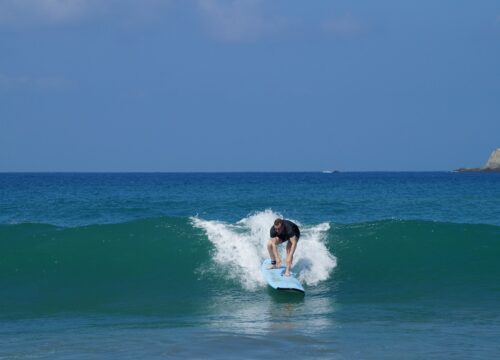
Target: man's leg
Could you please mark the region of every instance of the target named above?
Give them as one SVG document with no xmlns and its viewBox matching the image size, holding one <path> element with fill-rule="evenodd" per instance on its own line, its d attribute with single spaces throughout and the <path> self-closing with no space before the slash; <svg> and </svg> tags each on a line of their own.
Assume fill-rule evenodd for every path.
<svg viewBox="0 0 500 360">
<path fill-rule="evenodd" d="M 285 276 L 290 276 L 290 271 L 292 264 L 293 260 L 293 256 L 296 249 L 298 240 L 296 236 L 293 236 L 293 237 L 289 239 L 287 246 L 287 252 L 286 265 Z"/>
<path fill-rule="evenodd" d="M 268 241 L 268 245 L 267 246 L 270 257 L 273 262 L 275 261 L 276 263 L 275 267 L 279 268 L 281 265 L 281 259 L 278 253 L 277 246 L 277 244 L 279 240 L 279 238 L 273 238 Z"/>
</svg>

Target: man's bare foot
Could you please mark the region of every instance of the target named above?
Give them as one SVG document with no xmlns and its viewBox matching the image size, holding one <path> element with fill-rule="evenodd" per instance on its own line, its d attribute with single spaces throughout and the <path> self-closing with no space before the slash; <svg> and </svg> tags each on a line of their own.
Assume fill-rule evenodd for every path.
<svg viewBox="0 0 500 360">
<path fill-rule="evenodd" d="M 289 277 L 290 276 L 290 272 L 287 270 L 286 272 L 285 270 L 284 276 Z"/>
</svg>

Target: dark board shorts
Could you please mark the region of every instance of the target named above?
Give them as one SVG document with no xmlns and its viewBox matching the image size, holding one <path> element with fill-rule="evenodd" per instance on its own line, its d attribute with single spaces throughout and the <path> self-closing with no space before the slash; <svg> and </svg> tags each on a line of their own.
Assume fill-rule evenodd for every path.
<svg viewBox="0 0 500 360">
<path fill-rule="evenodd" d="M 300 231 L 298 227 L 297 226 L 293 226 L 293 229 L 294 235 L 291 237 L 296 236 L 297 238 L 297 242 L 299 241 L 300 237 Z M 281 239 L 280 237 L 278 244 L 281 244 L 285 242 L 289 241 L 289 239 Z"/>
</svg>

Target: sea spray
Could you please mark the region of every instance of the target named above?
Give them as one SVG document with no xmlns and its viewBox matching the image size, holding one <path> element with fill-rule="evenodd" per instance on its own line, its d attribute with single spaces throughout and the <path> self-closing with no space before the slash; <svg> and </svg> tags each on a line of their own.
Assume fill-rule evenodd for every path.
<svg viewBox="0 0 500 360">
<path fill-rule="evenodd" d="M 219 221 L 210 221 L 192 217 L 193 225 L 204 230 L 208 238 L 214 247 L 213 260 L 219 266 L 227 270 L 225 273 L 228 278 L 238 281 L 246 290 L 253 290 L 266 285 L 260 271 L 262 260 L 268 257 L 267 244 L 269 237 L 269 230 L 275 219 L 283 216 L 270 210 L 260 211 L 238 221 L 235 225 Z M 316 285 L 320 282 L 328 279 L 336 265 L 336 258 L 329 251 L 325 243 L 330 226 L 327 222 L 317 225 L 305 226 L 293 219 L 301 228 L 301 237 L 296 251 L 294 255 L 294 262 L 293 271 L 298 274 L 299 279 L 308 285 Z M 285 259 L 285 244 L 279 247 L 281 257 Z"/>
<path fill-rule="evenodd" d="M 193 224 L 205 231 L 208 238 L 214 246 L 213 260 L 218 265 L 228 278 L 239 281 L 247 290 L 254 290 L 259 284 L 263 286 L 263 280 L 259 275 L 259 266 L 261 257 L 258 252 L 259 244 L 258 245 L 259 238 L 254 238 L 242 232 L 243 228 L 238 225 L 232 225 L 217 221 L 209 221 L 193 218 Z"/>
<path fill-rule="evenodd" d="M 300 252 L 298 249 L 294 258 L 299 274 L 299 279 L 309 285 L 317 285 L 319 282 L 327 280 L 337 264 L 337 260 L 335 256 L 331 254 L 326 246 L 328 235 L 330 228 L 329 223 L 323 223 L 313 226 L 304 226 L 299 242 Z"/>
</svg>

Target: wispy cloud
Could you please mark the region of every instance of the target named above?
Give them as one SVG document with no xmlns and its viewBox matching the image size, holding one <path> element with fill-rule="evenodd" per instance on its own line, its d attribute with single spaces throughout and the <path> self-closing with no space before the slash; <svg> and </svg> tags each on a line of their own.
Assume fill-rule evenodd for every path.
<svg viewBox="0 0 500 360">
<path fill-rule="evenodd" d="M 49 25 L 59 25 L 79 21 L 94 16 L 101 16 L 106 15 L 122 19 L 122 21 L 133 23 L 135 21 L 142 19 L 148 19 L 157 14 L 159 9 L 163 9 L 170 4 L 172 0 L 62 0 L 0 0 L 0 26 L 7 27 L 19 27 Z"/>
<path fill-rule="evenodd" d="M 0 93 L 4 93 L 22 91 L 49 92 L 58 92 L 66 90 L 70 87 L 70 82 L 63 78 L 51 76 L 16 76 L 0 74 Z"/>
<path fill-rule="evenodd" d="M 54 24 L 62 23 L 79 18 L 87 14 L 92 8 L 96 0 L 0 0 L 0 24 L 10 26 L 20 26 L 49 23 Z"/>
<path fill-rule="evenodd" d="M 226 42 L 248 42 L 255 41 L 264 37 L 277 35 L 283 31 L 287 26 L 287 21 L 284 17 L 273 16 L 265 12 L 265 1 L 259 0 L 198 0 L 198 6 L 203 18 L 205 24 L 209 32 L 215 39 Z"/>
<path fill-rule="evenodd" d="M 349 14 L 339 17 L 334 17 L 324 21 L 321 25 L 322 30 L 326 33 L 334 34 L 339 35 L 349 35 L 358 34 L 364 31 L 365 27 L 361 21 Z"/>
</svg>

